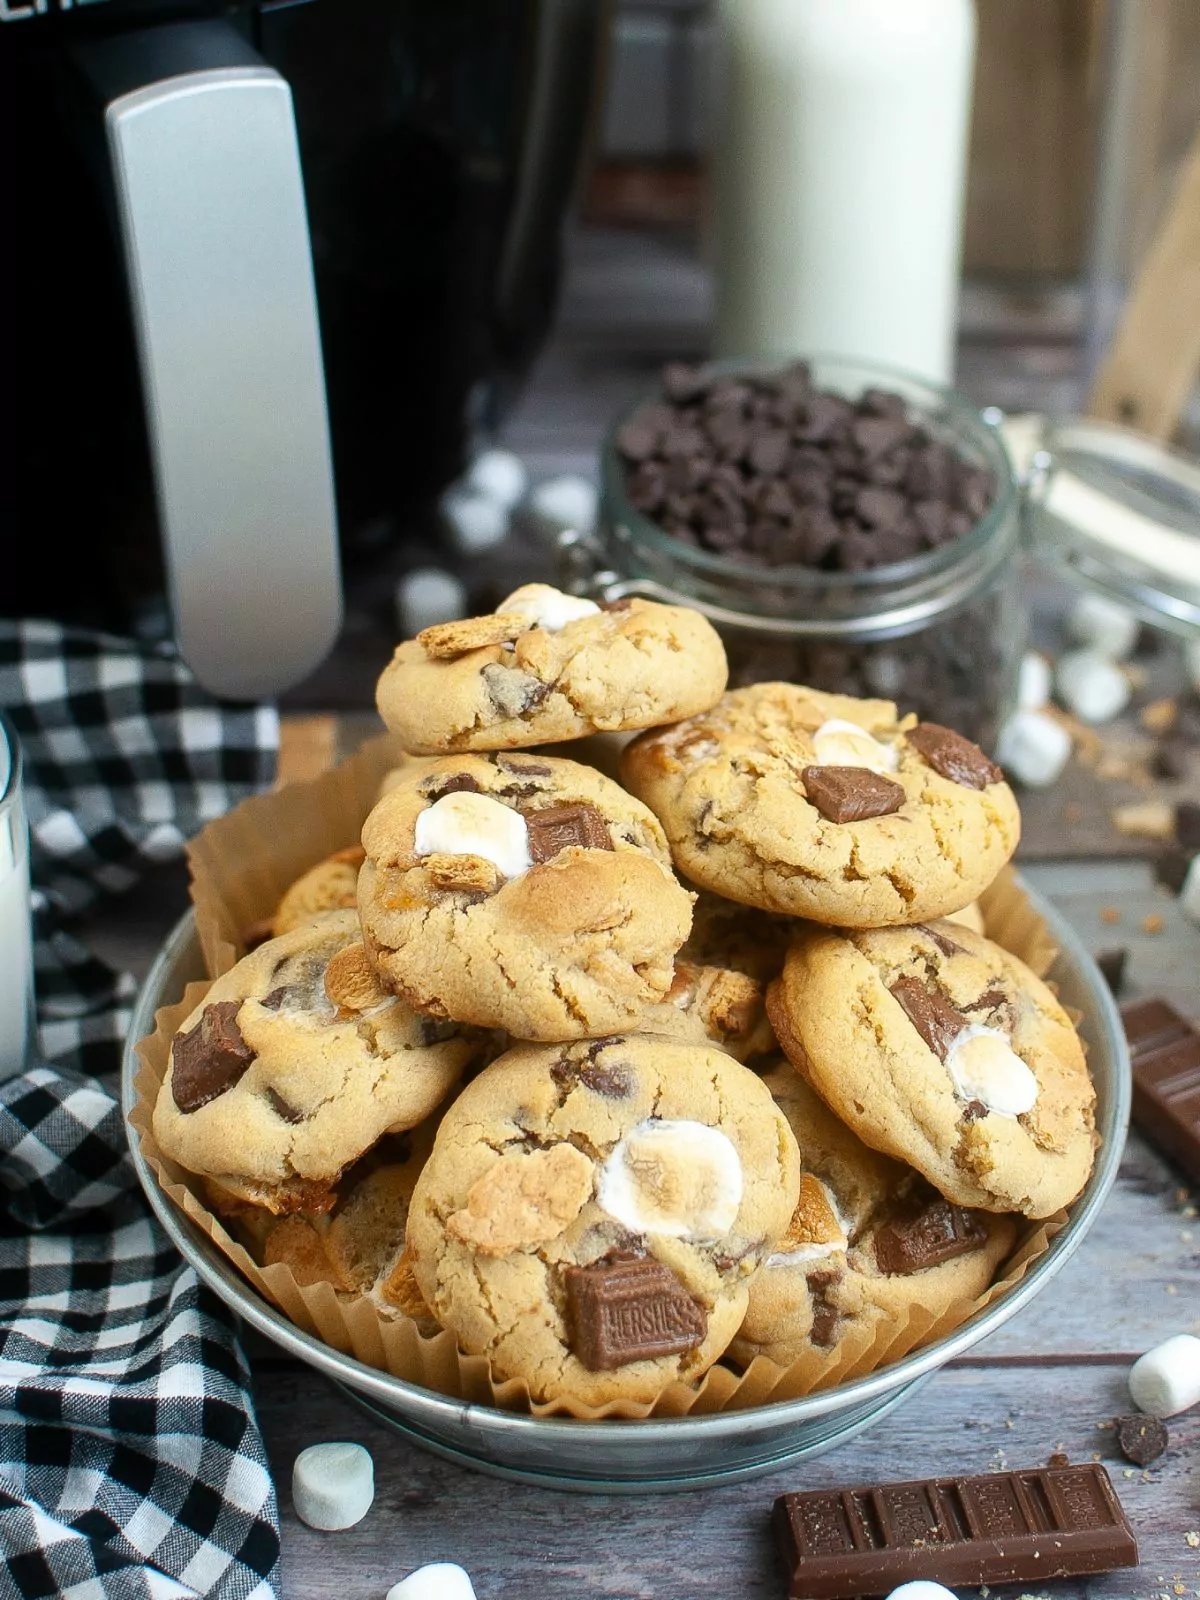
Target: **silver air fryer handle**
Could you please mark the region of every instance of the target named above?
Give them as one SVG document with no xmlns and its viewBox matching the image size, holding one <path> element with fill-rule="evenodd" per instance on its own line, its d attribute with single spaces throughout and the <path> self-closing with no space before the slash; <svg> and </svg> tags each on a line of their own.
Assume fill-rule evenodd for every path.
<svg viewBox="0 0 1200 1600">
<path fill-rule="evenodd" d="M 288 85 L 226 24 L 166 25 L 81 51 L 85 68 L 101 95 L 138 347 L 170 601 L 180 652 L 202 686 L 232 700 L 271 697 L 305 677 L 326 656 L 341 626 L 341 591 L 329 432 L 310 243 L 291 94 Z"/>
</svg>

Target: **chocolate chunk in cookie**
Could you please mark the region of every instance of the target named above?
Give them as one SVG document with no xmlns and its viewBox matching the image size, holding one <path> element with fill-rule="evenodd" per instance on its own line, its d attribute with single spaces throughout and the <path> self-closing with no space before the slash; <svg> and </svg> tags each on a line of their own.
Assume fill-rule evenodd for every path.
<svg viewBox="0 0 1200 1600">
<path fill-rule="evenodd" d="M 549 806 L 523 814 L 528 828 L 530 856 L 536 866 L 552 859 L 565 849 L 573 847 L 613 851 L 613 845 L 608 825 L 598 810 L 587 802 Z"/>
<path fill-rule="evenodd" d="M 571 1351 L 589 1371 L 609 1371 L 634 1362 L 688 1351 L 702 1343 L 707 1331 L 706 1311 L 696 1302 L 666 1264 L 647 1258 L 601 1261 L 587 1267 L 568 1268 L 565 1274 Z"/>
<path fill-rule="evenodd" d="M 915 977 L 902 977 L 890 986 L 890 992 L 901 1006 L 921 1038 L 938 1057 L 944 1061 L 953 1042 L 969 1024 L 967 1018 L 940 995 L 930 990 Z"/>
<path fill-rule="evenodd" d="M 837 823 L 848 823 L 895 813 L 905 802 L 905 792 L 900 784 L 862 767 L 812 765 L 804 768 L 801 774 L 807 798 L 825 819 Z"/>
<path fill-rule="evenodd" d="M 1003 772 L 978 746 L 953 730 L 932 722 L 922 722 L 908 732 L 907 740 L 939 775 L 968 788 L 979 790 L 1003 781 Z"/>
<path fill-rule="evenodd" d="M 240 1080 L 256 1056 L 243 1037 L 237 1023 L 241 1001 L 225 1001 L 206 1006 L 197 1025 L 188 1033 L 177 1035 L 172 1048 L 172 1094 L 180 1112 L 193 1112 L 226 1092 Z"/>
<path fill-rule="evenodd" d="M 907 1274 L 924 1270 L 980 1247 L 987 1241 L 987 1229 L 977 1214 L 939 1198 L 919 1208 L 902 1213 L 879 1228 L 875 1236 L 875 1258 L 880 1271 L 889 1274 Z"/>
</svg>

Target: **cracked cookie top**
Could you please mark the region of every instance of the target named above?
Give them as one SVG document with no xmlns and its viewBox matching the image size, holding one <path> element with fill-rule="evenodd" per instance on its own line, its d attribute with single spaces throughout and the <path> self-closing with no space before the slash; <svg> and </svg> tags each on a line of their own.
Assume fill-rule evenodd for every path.
<svg viewBox="0 0 1200 1600">
<path fill-rule="evenodd" d="M 418 1011 L 506 1031 L 518 1039 L 570 1039 L 636 1026 L 647 1008 L 666 996 L 674 980 L 674 958 L 690 929 L 692 896 L 675 878 L 663 830 L 651 812 L 614 782 L 590 768 L 560 758 L 498 753 L 449 757 L 426 763 L 401 778 L 368 815 L 361 834 L 365 855 L 358 882 L 360 918 L 367 947 L 385 983 Z"/>
<path fill-rule="evenodd" d="M 503 750 L 661 725 L 713 706 L 726 686 L 727 666 L 723 645 L 710 623 L 694 610 L 631 598 L 602 607 L 541 584 L 528 584 L 507 597 L 496 614 L 438 625 L 399 645 L 377 682 L 376 703 L 383 721 L 413 753 Z"/>
<path fill-rule="evenodd" d="M 367 959 L 354 911 L 330 911 L 255 949 L 215 982 L 177 1032 L 152 1122 L 163 1153 L 208 1180 L 219 1194 L 276 1212 L 321 1212 L 333 1204 L 333 1188 L 344 1170 L 386 1134 L 414 1127 L 442 1101 L 486 1042 L 466 1030 L 421 1015 L 383 988 Z"/>
<path fill-rule="evenodd" d="M 1094 1094 L 1080 1038 L 1052 991 L 1012 954 L 955 923 L 942 921 L 927 926 L 842 934 L 810 930 L 795 942 L 767 1000 L 777 1037 L 793 1064 L 837 1115 L 867 1144 L 913 1167 L 956 1205 L 1047 1218 L 1077 1197 L 1091 1171 L 1095 1155 Z"/>
<path fill-rule="evenodd" d="M 725 1349 L 743 1317 L 749 1282 L 789 1225 L 800 1183 L 799 1155 L 786 1121 L 758 1076 L 717 1050 L 638 1034 L 570 1044 L 516 1047 L 486 1068 L 450 1105 L 413 1194 L 407 1230 L 414 1275 L 427 1304 L 468 1353 L 489 1356 L 496 1376 L 523 1378 L 537 1401 L 566 1397 L 597 1406 L 621 1397 L 648 1403 L 672 1379 L 697 1380 Z"/>
<path fill-rule="evenodd" d="M 621 754 L 621 779 L 663 822 L 679 871 L 699 886 L 745 904 L 834 926 L 865 928 L 918 922 L 956 912 L 976 898 L 1013 854 L 1019 838 L 1019 812 L 1011 790 L 982 751 L 947 728 L 899 716 L 892 702 L 854 699 L 785 683 L 764 683 L 729 692 L 709 711 L 634 739 Z"/>
</svg>

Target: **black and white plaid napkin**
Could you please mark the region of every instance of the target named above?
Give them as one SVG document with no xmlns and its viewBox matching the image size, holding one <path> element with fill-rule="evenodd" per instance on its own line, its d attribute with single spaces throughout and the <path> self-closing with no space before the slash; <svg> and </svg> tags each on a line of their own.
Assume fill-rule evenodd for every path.
<svg viewBox="0 0 1200 1600">
<path fill-rule="evenodd" d="M 0 702 L 22 741 L 30 825 L 40 1062 L 0 1087 L 0 1596 L 78 1600 L 165 1600 L 170 1597 L 273 1600 L 278 1584 L 279 1516 L 249 1393 L 248 1370 L 229 1314 L 179 1259 L 140 1195 L 128 1155 L 114 1079 L 136 985 L 97 960 L 71 931 L 80 914 L 131 887 L 146 869 L 180 856 L 189 837 L 243 798 L 272 785 L 279 743 L 275 709 L 214 703 L 169 650 L 38 621 L 0 622 Z"/>
</svg>

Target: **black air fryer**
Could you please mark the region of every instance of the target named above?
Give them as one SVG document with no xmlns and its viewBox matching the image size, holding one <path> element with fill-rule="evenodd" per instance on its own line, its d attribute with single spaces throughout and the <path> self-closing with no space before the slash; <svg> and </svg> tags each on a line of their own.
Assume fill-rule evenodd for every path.
<svg viewBox="0 0 1200 1600">
<path fill-rule="evenodd" d="M 9 616 L 49 616 L 121 632 L 142 630 L 165 594 L 179 649 L 208 688 L 237 698 L 274 693 L 301 679 L 330 648 L 340 625 L 340 568 L 382 549 L 462 471 L 471 439 L 501 420 L 546 332 L 557 288 L 560 236 L 589 117 L 605 30 L 603 0 L 278 0 L 220 5 L 172 0 L 0 0 L 0 405 L 0 524 L 6 557 L 0 607 Z"/>
</svg>

